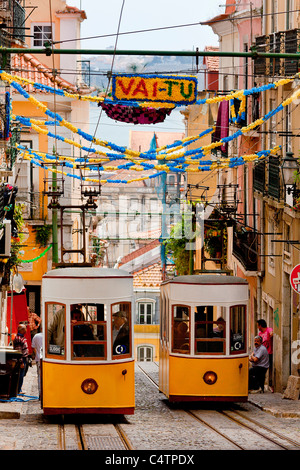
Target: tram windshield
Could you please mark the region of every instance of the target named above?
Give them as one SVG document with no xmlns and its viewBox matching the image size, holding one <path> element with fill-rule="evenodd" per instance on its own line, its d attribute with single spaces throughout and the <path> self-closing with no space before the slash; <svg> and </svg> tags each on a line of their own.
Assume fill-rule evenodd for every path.
<svg viewBox="0 0 300 470">
<path fill-rule="evenodd" d="M 107 330 L 105 306 L 104 304 L 98 304 L 84 303 L 82 304 L 73 304 L 70 306 L 71 318 L 71 351 L 73 360 L 78 360 L 86 358 L 102 359 L 106 359 L 107 355 Z"/>
<path fill-rule="evenodd" d="M 246 325 L 246 305 L 237 305 L 230 308 L 230 330 L 231 334 L 230 343 L 230 354 L 237 354 L 242 353 L 246 351 L 245 333 Z"/>
<path fill-rule="evenodd" d="M 131 326 L 130 322 L 131 314 L 131 302 L 125 302 L 111 305 L 112 327 L 112 358 L 115 359 L 123 357 L 128 357 L 131 353 Z"/>
<path fill-rule="evenodd" d="M 225 354 L 226 338 L 226 333 L 225 308 L 211 305 L 207 306 L 197 306 L 195 309 L 195 354 Z"/>
<path fill-rule="evenodd" d="M 178 305 L 173 307 L 173 338 L 172 351 L 182 354 L 190 354 L 190 308 L 187 306 Z"/>
</svg>

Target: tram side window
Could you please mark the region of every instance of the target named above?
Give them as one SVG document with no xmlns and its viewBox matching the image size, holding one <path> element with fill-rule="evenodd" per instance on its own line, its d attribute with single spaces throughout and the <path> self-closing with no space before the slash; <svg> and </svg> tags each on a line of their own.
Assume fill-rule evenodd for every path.
<svg viewBox="0 0 300 470">
<path fill-rule="evenodd" d="M 244 353 L 246 350 L 245 334 L 246 326 L 246 305 L 237 305 L 230 308 L 230 353 L 235 354 Z"/>
<path fill-rule="evenodd" d="M 195 354 L 225 354 L 226 329 L 225 314 L 225 310 L 221 309 L 221 311 L 215 306 L 209 305 L 211 306 L 197 306 L 195 310 Z"/>
<path fill-rule="evenodd" d="M 65 357 L 65 336 L 66 314 L 66 309 L 65 305 L 56 303 L 46 303 L 45 307 L 46 311 L 47 339 L 47 345 L 46 349 L 47 353 L 47 356 L 58 356 Z"/>
<path fill-rule="evenodd" d="M 129 357 L 131 353 L 131 302 L 125 302 L 123 303 L 113 304 L 111 308 L 112 323 L 112 355 L 113 359 L 124 357 Z"/>
<path fill-rule="evenodd" d="M 182 354 L 190 354 L 190 310 L 188 306 L 173 306 L 173 338 L 172 351 Z"/>
<path fill-rule="evenodd" d="M 105 304 L 94 304 L 84 303 L 82 304 L 73 304 L 70 306 L 71 316 L 71 338 L 72 360 L 78 360 L 86 358 L 93 359 L 106 359 L 107 355 L 107 327 L 105 311 Z"/>
</svg>

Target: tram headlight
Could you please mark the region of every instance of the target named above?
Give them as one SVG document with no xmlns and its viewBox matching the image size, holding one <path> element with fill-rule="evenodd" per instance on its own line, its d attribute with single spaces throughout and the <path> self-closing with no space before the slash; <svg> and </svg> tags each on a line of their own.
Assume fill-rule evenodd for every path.
<svg viewBox="0 0 300 470">
<path fill-rule="evenodd" d="M 83 381 L 81 385 L 81 389 L 82 389 L 84 393 L 89 394 L 93 394 L 97 391 L 98 387 L 98 386 L 97 382 L 93 379 L 92 378 L 88 378 Z"/>
<path fill-rule="evenodd" d="M 209 385 L 213 385 L 217 380 L 217 374 L 215 372 L 211 371 L 207 371 L 203 376 L 203 379 L 205 383 Z"/>
</svg>

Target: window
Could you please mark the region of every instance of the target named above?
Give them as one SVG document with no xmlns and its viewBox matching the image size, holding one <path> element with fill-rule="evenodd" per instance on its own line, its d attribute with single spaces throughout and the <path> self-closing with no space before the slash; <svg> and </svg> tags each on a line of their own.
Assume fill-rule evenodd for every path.
<svg viewBox="0 0 300 470">
<path fill-rule="evenodd" d="M 152 362 L 153 360 L 153 347 L 147 346 L 139 346 L 137 349 L 138 362 L 139 361 L 143 361 Z"/>
<path fill-rule="evenodd" d="M 47 330 L 46 351 L 47 357 L 58 356 L 62 359 L 66 358 L 65 357 L 65 336 L 66 314 L 66 308 L 64 304 L 56 303 L 52 303 L 50 302 L 45 305 L 46 320 Z"/>
<path fill-rule="evenodd" d="M 173 307 L 173 336 L 172 351 L 177 353 L 186 354 L 190 354 L 190 308 L 187 306 L 178 305 Z"/>
<path fill-rule="evenodd" d="M 131 302 L 125 302 L 111 305 L 112 331 L 112 358 L 114 359 L 126 357 L 130 357 L 131 351 Z"/>
<path fill-rule="evenodd" d="M 36 47 L 41 47 L 45 46 L 46 43 L 50 43 L 52 40 L 52 26 L 49 24 L 45 24 L 43 25 L 34 25 L 33 28 L 33 46 Z"/>
<path fill-rule="evenodd" d="M 153 320 L 154 302 L 152 301 L 145 301 L 141 302 L 138 302 L 138 323 L 141 324 L 152 324 Z"/>
<path fill-rule="evenodd" d="M 87 358 L 102 359 L 106 359 L 107 355 L 107 324 L 105 320 L 105 308 L 104 304 L 74 304 L 70 306 L 71 318 L 71 352 L 73 361 Z"/>
<path fill-rule="evenodd" d="M 230 308 L 230 354 L 237 354 L 246 352 L 245 328 L 246 322 L 246 305 L 238 305 Z"/>
<path fill-rule="evenodd" d="M 167 185 L 171 186 L 175 186 L 176 182 L 175 175 L 173 174 L 168 174 L 167 177 Z"/>
<path fill-rule="evenodd" d="M 218 307 L 210 305 L 212 306 L 197 306 L 195 312 L 195 354 L 225 354 L 226 338 L 225 308 L 216 309 Z"/>
</svg>

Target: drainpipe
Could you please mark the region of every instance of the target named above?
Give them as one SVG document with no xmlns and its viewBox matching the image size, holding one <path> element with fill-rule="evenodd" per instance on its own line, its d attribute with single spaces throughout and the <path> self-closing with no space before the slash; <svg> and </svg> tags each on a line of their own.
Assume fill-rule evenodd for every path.
<svg viewBox="0 0 300 470">
<path fill-rule="evenodd" d="M 265 35 L 266 33 L 266 28 L 267 18 L 266 14 L 267 10 L 267 0 L 263 0 L 263 9 L 262 29 L 262 35 Z"/>
</svg>

